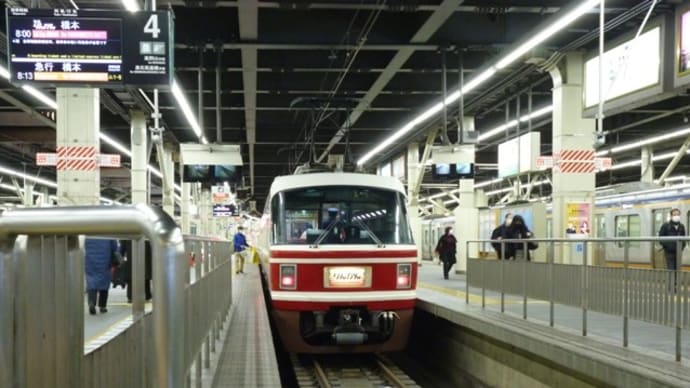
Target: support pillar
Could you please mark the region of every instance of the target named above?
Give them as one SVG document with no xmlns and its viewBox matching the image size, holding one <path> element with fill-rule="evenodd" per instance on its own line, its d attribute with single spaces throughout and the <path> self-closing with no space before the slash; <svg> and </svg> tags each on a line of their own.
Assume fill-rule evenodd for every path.
<svg viewBox="0 0 690 388">
<path fill-rule="evenodd" d="M 595 185 L 594 158 L 594 146 L 595 120 L 582 118 L 582 91 L 584 79 L 583 68 L 583 53 L 568 53 L 558 67 L 550 71 L 554 83 L 553 92 L 553 156 L 561 155 L 559 168 L 555 168 L 553 172 L 553 191 L 552 232 L 554 238 L 564 238 L 567 225 L 568 210 L 579 209 L 580 217 L 586 221 L 591 235 Z M 567 151 L 590 151 L 592 155 L 573 161 L 580 164 L 592 164 L 592 171 L 583 173 L 573 172 L 567 168 L 565 155 L 574 154 Z M 566 263 L 571 260 L 564 257 L 564 253 L 561 247 L 556 247 L 554 261 L 558 263 Z"/>
<path fill-rule="evenodd" d="M 191 197 L 190 193 L 191 187 L 190 183 L 182 182 L 181 185 L 181 202 L 180 206 L 181 222 L 181 226 L 183 234 L 191 234 L 190 215 Z M 184 171 L 182 162 L 180 162 L 180 171 Z"/>
<path fill-rule="evenodd" d="M 424 169 L 419 164 L 419 145 L 416 143 L 409 143 L 407 151 L 407 171 L 408 193 L 408 215 L 410 226 L 417 249 L 417 255 L 418 263 L 421 263 L 422 253 L 421 249 L 422 243 L 422 228 L 421 219 L 418 212 L 419 206 L 419 194 L 415 184 L 418 180 L 423 178 Z"/>
<path fill-rule="evenodd" d="M 455 225 L 455 235 L 457 239 L 457 249 L 455 271 L 457 273 L 466 273 L 468 256 L 474 258 L 478 257 L 479 246 L 475 243 L 470 245 L 468 250 L 467 241 L 471 240 L 475 240 L 479 238 L 479 212 L 477 206 L 477 200 L 474 187 L 474 178 L 462 179 L 459 182 L 459 205 L 454 209 Z M 461 145 L 462 150 L 462 154 L 471 155 L 471 160 L 465 160 L 465 162 L 475 162 L 475 145 L 471 144 L 466 145 Z M 463 117 L 463 129 L 466 131 L 475 131 L 474 117 Z"/>
<path fill-rule="evenodd" d="M 147 191 L 148 189 L 148 174 L 147 170 L 148 148 L 148 144 L 146 122 L 146 117 L 144 113 L 140 111 L 133 111 L 130 113 L 131 121 L 131 151 L 132 155 L 131 166 L 131 200 L 132 204 L 147 204 L 149 196 Z"/>
<path fill-rule="evenodd" d="M 211 192 L 207 189 L 201 189 L 201 197 L 199 202 L 200 206 L 199 211 L 200 235 L 204 236 L 208 236 L 211 234 L 212 226 L 212 219 L 211 196 Z"/>
<path fill-rule="evenodd" d="M 174 218 L 174 212 L 175 204 L 174 199 L 175 189 L 174 191 L 175 164 L 173 160 L 173 151 L 170 147 L 165 147 L 165 151 L 163 157 L 163 163 L 165 164 L 166 174 L 164 178 L 162 198 L 164 211 Z"/>
<path fill-rule="evenodd" d="M 654 172 L 653 155 L 653 151 L 650 146 L 646 146 L 641 148 L 641 182 L 650 183 L 654 183 Z"/>
<path fill-rule="evenodd" d="M 58 106 L 57 123 L 57 149 L 63 149 L 69 155 L 79 156 L 85 154 L 94 155 L 94 164 L 86 166 L 73 164 L 57 171 L 58 197 L 58 204 L 62 206 L 79 205 L 98 205 L 100 201 L 100 170 L 95 162 L 96 155 L 100 153 L 100 114 L 99 89 L 75 88 L 57 88 L 57 102 Z"/>
</svg>

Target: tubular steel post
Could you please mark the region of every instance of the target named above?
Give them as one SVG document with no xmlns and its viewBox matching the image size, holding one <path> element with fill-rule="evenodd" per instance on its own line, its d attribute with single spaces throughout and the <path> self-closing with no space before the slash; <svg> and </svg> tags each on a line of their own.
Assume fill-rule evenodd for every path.
<svg viewBox="0 0 690 388">
<path fill-rule="evenodd" d="M 211 341 L 213 336 L 211 331 L 206 335 L 205 354 L 205 361 L 204 368 L 210 368 L 211 355 L 211 351 L 215 352 L 215 341 Z M 203 240 L 202 245 L 201 260 L 204 267 L 204 275 L 208 274 L 210 270 L 209 266 L 208 255 L 208 242 Z M 202 302 L 204 309 L 207 304 L 208 297 L 208 293 L 203 294 L 204 302 Z"/>
<path fill-rule="evenodd" d="M 482 308 L 485 308 L 485 294 L 486 286 L 485 265 L 484 264 L 480 259 L 479 262 L 481 266 L 481 272 L 482 276 L 481 280 L 482 288 L 482 303 L 481 301 Z M 465 251 L 468 252 L 470 251 Z"/>
<path fill-rule="evenodd" d="M 505 250 L 505 242 L 501 242 L 501 253 L 499 259 L 501 260 L 500 269 L 500 273 L 501 289 L 500 304 L 501 302 L 500 309 L 501 313 L 505 313 L 505 289 L 504 284 L 505 268 L 504 268 L 506 259 L 505 261 L 503 258 Z"/>
<path fill-rule="evenodd" d="M 587 337 L 587 313 L 588 305 L 587 294 L 588 290 L 587 277 L 587 269 L 588 271 L 587 262 L 587 241 L 583 241 L 583 261 L 581 281 L 582 281 L 581 287 L 582 289 L 582 298 L 581 302 L 582 308 L 582 335 Z"/>
<path fill-rule="evenodd" d="M 629 241 L 626 240 L 624 247 L 624 283 L 623 306 L 623 346 L 628 347 L 629 340 L 628 336 L 629 336 L 628 308 L 629 278 L 628 270 L 629 262 Z"/>
<path fill-rule="evenodd" d="M 676 265 L 673 271 L 673 279 L 674 283 L 673 285 L 674 295 L 676 299 L 675 340 L 675 349 L 676 351 L 675 358 L 677 362 L 681 361 L 682 356 L 681 349 L 682 351 L 681 338 L 682 316 L 681 311 L 682 307 L 681 298 L 682 294 L 680 290 L 682 290 L 682 284 L 678 285 L 679 279 L 679 271 L 682 267 L 682 253 L 683 245 L 679 239 L 676 243 Z"/>
<path fill-rule="evenodd" d="M 469 268 L 469 264 L 468 266 L 468 270 L 467 272 L 465 284 L 466 284 L 465 298 L 466 304 L 469 304 L 469 296 L 470 292 L 469 287 L 469 281 L 470 277 Z M 469 246 L 470 242 L 468 240 L 466 243 L 466 248 L 465 252 L 469 252 Z M 469 258 L 468 260 L 468 265 L 469 263 Z"/>
<path fill-rule="evenodd" d="M 186 370 L 184 359 L 186 297 L 184 285 L 184 243 L 181 232 L 170 216 L 160 209 L 143 205 L 134 206 L 85 206 L 17 209 L 5 211 L 0 217 L 0 240 L 10 240 L 13 235 L 79 235 L 83 234 L 96 235 L 145 235 L 152 244 L 154 285 L 153 336 L 153 356 L 151 366 L 154 371 L 153 387 L 183 387 L 186 380 Z M 74 357 L 83 357 L 81 352 Z"/>
<path fill-rule="evenodd" d="M 547 259 L 549 267 L 549 275 L 548 279 L 549 289 L 549 323 L 552 328 L 555 320 L 554 313 L 555 283 L 554 276 L 555 264 L 554 266 L 555 256 L 555 243 L 553 240 L 551 243 L 551 251 L 552 253 Z"/>
<path fill-rule="evenodd" d="M 522 263 L 523 271 L 523 319 L 527 320 L 527 293 L 528 295 L 527 288 L 527 265 L 528 261 L 527 259 L 528 255 L 527 246 L 527 242 L 523 240 L 523 265 Z"/>
</svg>

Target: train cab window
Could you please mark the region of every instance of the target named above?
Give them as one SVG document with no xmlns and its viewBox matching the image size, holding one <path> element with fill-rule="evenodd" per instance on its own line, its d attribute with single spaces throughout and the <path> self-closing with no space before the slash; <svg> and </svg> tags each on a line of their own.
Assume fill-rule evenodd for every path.
<svg viewBox="0 0 690 388">
<path fill-rule="evenodd" d="M 641 233 L 641 226 L 640 219 L 639 215 L 632 214 L 630 215 L 623 215 L 615 217 L 615 237 L 640 237 Z M 634 248 L 640 248 L 640 241 L 633 241 L 629 243 L 629 247 Z M 617 246 L 622 247 L 626 244 L 619 242 Z"/>
<path fill-rule="evenodd" d="M 278 193 L 273 199 L 274 244 L 413 244 L 410 228 L 408 224 L 404 198 L 402 194 L 394 191 L 367 187 L 329 186 L 290 190 Z"/>
</svg>

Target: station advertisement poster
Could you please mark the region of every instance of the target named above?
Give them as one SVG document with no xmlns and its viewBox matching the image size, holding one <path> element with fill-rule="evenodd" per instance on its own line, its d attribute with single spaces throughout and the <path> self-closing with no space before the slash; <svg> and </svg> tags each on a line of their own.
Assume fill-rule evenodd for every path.
<svg viewBox="0 0 690 388">
<path fill-rule="evenodd" d="M 679 43 L 678 72 L 682 74 L 690 71 L 690 10 L 683 13 L 680 17 Z"/>
<path fill-rule="evenodd" d="M 576 234 L 588 236 L 590 233 L 590 227 L 589 223 L 591 212 L 591 204 L 584 202 L 579 202 L 575 203 L 566 203 L 566 216 L 565 218 L 567 227 L 566 234 Z"/>
</svg>

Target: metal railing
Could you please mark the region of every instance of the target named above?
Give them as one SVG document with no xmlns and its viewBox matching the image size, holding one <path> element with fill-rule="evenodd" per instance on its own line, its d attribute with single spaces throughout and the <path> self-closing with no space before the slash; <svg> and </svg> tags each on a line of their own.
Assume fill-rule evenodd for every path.
<svg viewBox="0 0 690 388">
<path fill-rule="evenodd" d="M 538 248 L 547 250 L 545 261 L 510 260 L 494 260 L 467 257 L 466 304 L 470 301 L 470 287 L 481 288 L 481 306 L 486 307 L 486 290 L 500 293 L 500 312 L 505 312 L 505 294 L 522 296 L 522 319 L 528 319 L 528 299 L 535 299 L 549 302 L 549 324 L 553 327 L 555 319 L 555 303 L 581 309 L 582 322 L 581 327 L 583 337 L 588 333 L 588 311 L 620 316 L 623 323 L 622 328 L 623 346 L 627 347 L 629 343 L 629 320 L 633 319 L 675 328 L 675 359 L 681 361 L 681 342 L 683 329 L 690 330 L 690 272 L 670 270 L 635 268 L 653 262 L 649 256 L 646 263 L 641 260 L 648 251 L 650 256 L 655 254 L 654 242 L 674 241 L 678 252 L 682 252 L 682 241 L 690 241 L 687 237 L 649 237 L 645 238 L 618 238 L 528 239 L 539 244 Z M 527 252 L 527 240 L 472 240 L 467 242 L 467 253 L 472 244 L 495 243 L 502 245 L 503 252 L 510 243 L 517 243 Z M 595 257 L 594 250 L 605 253 L 622 252 L 621 261 L 616 263 L 619 267 L 606 266 L 606 261 Z M 563 263 L 561 259 L 565 257 L 572 259 L 575 251 L 578 264 Z M 678 254 L 678 268 L 682 270 L 682 254 Z M 605 249 L 606 244 L 614 244 L 609 250 Z M 635 256 L 637 262 L 631 261 L 631 256 Z M 592 261 L 603 265 L 591 265 Z"/>
<path fill-rule="evenodd" d="M 66 207 L 11 210 L 0 214 L 0 347 L 0 387 L 34 387 L 93 386 L 182 387 L 189 384 L 191 366 L 195 359 L 196 369 L 201 371 L 202 349 L 204 342 L 207 349 L 214 344 L 230 305 L 230 242 L 188 238 L 184 239 L 179 229 L 168 215 L 157 208 L 139 205 L 116 207 Z M 84 262 L 83 239 L 84 235 L 136 238 L 133 268 L 133 318 L 115 336 L 84 353 Z M 151 314 L 144 314 L 143 289 L 143 238 L 151 243 L 153 286 L 153 310 Z M 197 262 L 193 277 L 189 270 L 187 252 L 196 252 Z"/>
</svg>

